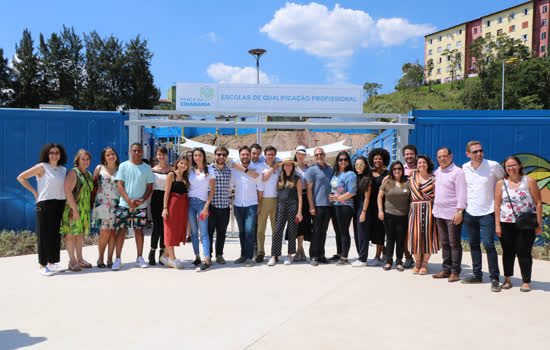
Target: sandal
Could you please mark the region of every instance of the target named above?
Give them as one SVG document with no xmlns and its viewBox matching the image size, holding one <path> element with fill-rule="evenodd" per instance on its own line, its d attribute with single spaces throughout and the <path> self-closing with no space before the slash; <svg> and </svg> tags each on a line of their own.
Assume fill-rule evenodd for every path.
<svg viewBox="0 0 550 350">
<path fill-rule="evenodd" d="M 92 264 L 89 263 L 83 259 L 79 261 L 78 260 L 78 264 L 79 264 L 81 268 L 92 268 Z"/>
<path fill-rule="evenodd" d="M 501 285 L 501 289 L 510 289 L 512 288 L 512 284 L 509 280 L 509 282 L 505 282 Z"/>
<path fill-rule="evenodd" d="M 113 264 L 113 262 L 108 262 L 107 264 L 107 268 L 112 268 Z"/>
<path fill-rule="evenodd" d="M 68 270 L 76 272 L 81 271 L 81 269 L 80 265 L 76 262 L 69 262 L 68 266 Z"/>
<path fill-rule="evenodd" d="M 404 271 L 404 269 L 403 265 L 397 265 L 396 267 L 397 271 L 402 272 Z"/>
<path fill-rule="evenodd" d="M 383 268 L 384 271 L 386 271 L 390 270 L 392 265 L 390 264 L 386 264 Z"/>
<path fill-rule="evenodd" d="M 419 272 L 421 267 L 421 263 L 417 262 L 415 265 L 415 266 L 412 270 L 413 274 L 419 274 Z"/>
<path fill-rule="evenodd" d="M 97 265 L 97 267 L 100 268 L 105 268 L 106 266 L 102 261 L 101 264 L 98 260 Z"/>
</svg>

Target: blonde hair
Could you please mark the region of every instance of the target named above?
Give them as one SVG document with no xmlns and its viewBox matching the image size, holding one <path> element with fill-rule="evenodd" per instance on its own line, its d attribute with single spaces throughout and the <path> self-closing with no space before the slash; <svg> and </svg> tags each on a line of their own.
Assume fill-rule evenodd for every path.
<svg viewBox="0 0 550 350">
<path fill-rule="evenodd" d="M 469 141 L 466 146 L 466 151 L 469 152 L 470 152 L 470 150 L 471 146 L 476 145 L 480 145 L 482 144 L 478 141 L 474 140 L 470 141 Z M 449 149 L 449 153 L 450 155 L 450 151 Z"/>
<path fill-rule="evenodd" d="M 83 149 L 79 149 L 74 158 L 74 165 L 75 167 L 79 167 L 79 164 L 80 158 L 82 154 L 86 154 L 89 158 L 91 163 L 92 157 L 91 155 L 87 150 Z"/>
<path fill-rule="evenodd" d="M 292 188 L 296 187 L 297 183 L 300 179 L 299 178 L 295 173 L 295 166 L 293 162 L 292 165 L 292 170 L 289 176 L 287 176 L 285 171 L 282 169 L 277 185 L 278 189 L 282 190 L 285 186 L 288 188 Z"/>
</svg>

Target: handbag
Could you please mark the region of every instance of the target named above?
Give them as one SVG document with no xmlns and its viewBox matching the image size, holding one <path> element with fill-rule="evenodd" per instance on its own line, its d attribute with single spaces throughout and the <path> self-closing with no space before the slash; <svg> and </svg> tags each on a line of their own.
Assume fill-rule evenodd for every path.
<svg viewBox="0 0 550 350">
<path fill-rule="evenodd" d="M 538 228 L 538 221 L 536 212 L 531 212 L 521 213 L 520 215 L 516 215 L 511 198 L 508 191 L 508 188 L 505 181 L 503 181 L 507 195 L 509 201 L 514 215 L 516 220 L 515 227 L 519 230 L 533 230 Z"/>
</svg>

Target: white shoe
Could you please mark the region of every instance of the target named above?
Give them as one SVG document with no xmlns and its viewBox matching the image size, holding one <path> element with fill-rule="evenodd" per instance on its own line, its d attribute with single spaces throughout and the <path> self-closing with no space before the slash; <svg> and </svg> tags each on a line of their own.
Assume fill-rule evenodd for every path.
<svg viewBox="0 0 550 350">
<path fill-rule="evenodd" d="M 150 266 L 145 262 L 145 261 L 142 256 L 139 256 L 136 260 L 136 264 L 141 268 L 146 268 Z"/>
<path fill-rule="evenodd" d="M 67 269 L 62 267 L 57 263 L 55 263 L 55 264 L 47 266 L 49 270 L 55 273 L 65 272 Z"/>
<path fill-rule="evenodd" d="M 115 271 L 117 271 L 121 269 L 121 260 L 120 258 L 116 258 L 113 264 L 111 269 Z"/>
<path fill-rule="evenodd" d="M 177 259 L 175 259 L 175 268 L 179 269 L 184 268 L 184 264 L 181 260 Z"/>
<path fill-rule="evenodd" d="M 39 273 L 43 276 L 51 276 L 55 274 L 55 272 L 50 270 L 47 266 L 46 267 L 39 269 Z"/>
<path fill-rule="evenodd" d="M 271 257 L 270 260 L 269 260 L 267 265 L 270 266 L 274 266 L 276 265 L 276 261 L 275 258 Z"/>
<path fill-rule="evenodd" d="M 287 257 L 285 257 L 284 261 L 284 265 L 291 265 L 292 262 L 291 258 Z"/>
<path fill-rule="evenodd" d="M 164 256 L 161 256 L 159 259 L 160 262 L 166 266 L 170 266 L 171 267 L 169 264 L 169 258 Z"/>
<path fill-rule="evenodd" d="M 355 261 L 351 264 L 353 268 L 354 267 L 363 267 L 367 266 L 367 263 L 365 262 L 359 261 L 361 260 L 357 260 Z"/>
</svg>

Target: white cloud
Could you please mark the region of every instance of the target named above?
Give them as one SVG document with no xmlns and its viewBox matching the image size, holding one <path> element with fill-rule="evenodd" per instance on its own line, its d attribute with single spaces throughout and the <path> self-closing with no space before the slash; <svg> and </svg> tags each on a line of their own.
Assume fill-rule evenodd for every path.
<svg viewBox="0 0 550 350">
<path fill-rule="evenodd" d="M 412 24 L 403 18 L 383 18 L 376 21 L 367 13 L 361 10 L 347 9 L 337 4 L 331 11 L 324 5 L 313 2 L 306 5 L 286 2 L 285 6 L 276 11 L 271 21 L 263 26 L 260 30 L 273 40 L 281 43 L 293 50 L 302 50 L 311 55 L 324 59 L 329 81 L 336 82 L 346 82 L 345 70 L 349 65 L 350 57 L 359 50 L 366 47 L 384 47 L 401 45 L 409 40 L 417 38 L 436 30 L 434 26 L 427 24 Z"/>
<path fill-rule="evenodd" d="M 208 76 L 220 83 L 240 83 L 257 84 L 257 71 L 255 67 L 239 67 L 226 65 L 223 63 L 219 62 L 208 65 L 207 72 Z M 273 80 L 260 70 L 260 83 L 265 84 L 269 84 Z"/>
<path fill-rule="evenodd" d="M 215 44 L 220 40 L 220 37 L 213 32 L 208 32 L 210 33 L 206 33 L 202 35 L 201 34 L 201 38 L 209 41 Z"/>
</svg>

